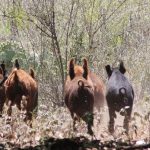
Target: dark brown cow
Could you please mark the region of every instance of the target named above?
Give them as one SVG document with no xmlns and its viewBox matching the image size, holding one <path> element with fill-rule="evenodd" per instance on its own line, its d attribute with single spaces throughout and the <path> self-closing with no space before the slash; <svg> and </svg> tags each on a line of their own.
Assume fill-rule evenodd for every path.
<svg viewBox="0 0 150 150">
<path fill-rule="evenodd" d="M 0 116 L 1 116 L 3 109 L 3 108 L 6 98 L 4 84 L 5 80 L 6 82 L 7 76 L 7 75 L 4 62 L 2 62 L 2 64 L 0 66 L 0 81 L 1 79 L 0 86 Z"/>
<path fill-rule="evenodd" d="M 103 106 L 105 97 L 104 92 L 104 86 L 103 82 L 99 80 L 97 76 L 93 73 L 89 71 L 87 61 L 85 58 L 83 61 L 83 67 L 74 64 L 74 59 L 72 59 L 70 60 L 69 69 L 69 75 L 67 78 L 65 85 L 65 103 L 70 111 L 72 117 L 74 121 L 73 126 L 75 130 L 75 122 L 78 116 L 79 117 L 81 118 L 87 123 L 88 127 L 88 133 L 92 135 L 93 133 L 92 129 L 93 121 L 93 108 L 94 104 L 99 109 Z M 76 115 L 76 116 L 73 115 L 77 114 Z"/>
<path fill-rule="evenodd" d="M 8 77 L 8 78 L 5 82 L 5 89 L 7 100 L 7 104 L 8 108 L 7 112 L 8 116 L 11 116 L 12 110 L 12 106 L 16 104 L 19 110 L 25 109 L 26 110 L 26 114 L 25 121 L 33 119 L 32 118 L 32 114 L 34 110 L 37 110 L 38 104 L 38 87 L 37 83 L 34 79 L 34 73 L 32 69 L 31 74 L 32 75 L 30 75 L 24 71 L 25 70 L 20 69 L 19 64 L 17 59 L 15 62 L 15 70 L 14 68 Z"/>
</svg>

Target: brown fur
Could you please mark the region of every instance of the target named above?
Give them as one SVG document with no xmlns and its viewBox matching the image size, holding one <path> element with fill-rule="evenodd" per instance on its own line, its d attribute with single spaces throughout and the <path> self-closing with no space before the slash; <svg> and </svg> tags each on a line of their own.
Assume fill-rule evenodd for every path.
<svg viewBox="0 0 150 150">
<path fill-rule="evenodd" d="M 93 114 L 93 106 L 96 106 L 100 111 L 100 107 L 102 107 L 104 103 L 105 96 L 104 94 L 104 90 L 105 88 L 103 83 L 94 73 L 90 72 L 89 72 L 87 60 L 85 58 L 83 61 L 83 67 L 74 64 L 74 60 L 72 59 L 70 60 L 69 69 L 69 74 L 66 80 L 65 87 L 65 103 L 70 111 L 71 113 L 71 115 L 74 121 L 74 127 L 75 125 L 76 117 L 75 119 L 74 114 L 83 119 L 88 125 L 88 132 L 91 134 L 93 134 L 91 127 L 93 124 L 93 118 L 89 124 L 84 117 L 86 113 L 90 113 Z M 87 101 L 86 103 L 84 102 Z"/>
<path fill-rule="evenodd" d="M 100 109 L 103 108 L 105 100 L 105 89 L 106 91 L 105 85 L 101 79 L 100 78 L 99 79 L 97 75 L 91 72 L 89 74 L 90 79 L 91 79 L 94 86 L 94 106 L 98 111 L 102 110 Z"/>
<path fill-rule="evenodd" d="M 0 68 L 0 79 L 3 79 L 3 71 L 1 67 Z"/>
<path fill-rule="evenodd" d="M 5 90 L 4 83 L 7 78 L 5 67 L 5 65 L 3 61 L 2 64 L 0 66 L 0 81 L 1 79 L 0 86 L 0 116 L 1 116 L 3 109 L 4 104 L 6 99 Z"/>
<path fill-rule="evenodd" d="M 12 106 L 16 104 L 16 105 L 20 111 L 22 109 L 21 106 L 22 100 L 26 99 L 26 104 L 24 109 L 26 110 L 26 114 L 25 121 L 33 119 L 32 118 L 32 114 L 34 109 L 37 109 L 38 103 L 38 86 L 36 81 L 27 73 L 24 70 L 15 68 L 12 71 L 8 77 L 8 78 L 5 82 L 5 89 L 7 100 L 8 109 L 7 112 L 8 115 L 11 116 L 12 110 Z"/>
</svg>

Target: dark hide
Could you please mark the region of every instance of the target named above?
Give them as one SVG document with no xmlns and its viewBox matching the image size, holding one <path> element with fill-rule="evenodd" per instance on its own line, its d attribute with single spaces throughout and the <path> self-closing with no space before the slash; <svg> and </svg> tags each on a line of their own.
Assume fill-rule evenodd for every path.
<svg viewBox="0 0 150 150">
<path fill-rule="evenodd" d="M 130 121 L 133 104 L 134 94 L 133 89 L 127 78 L 123 75 L 126 71 L 126 70 L 122 61 L 119 66 L 119 68 L 111 68 L 109 64 L 105 67 L 109 79 L 107 85 L 107 89 L 106 98 L 108 106 L 109 112 L 110 121 L 109 122 L 109 132 L 112 133 L 114 132 L 114 118 L 116 118 L 116 113 L 114 112 L 120 112 L 120 114 L 125 116 L 124 121 L 124 125 L 123 125 L 127 132 L 128 132 L 129 126 L 129 121 Z"/>
<path fill-rule="evenodd" d="M 7 70 L 6 72 L 4 61 L 3 61 L 0 66 L 0 81 L 1 79 L 0 86 L 0 116 L 1 116 L 3 109 L 4 104 L 6 99 L 5 91 L 4 82 L 6 81 L 7 77 Z"/>
</svg>

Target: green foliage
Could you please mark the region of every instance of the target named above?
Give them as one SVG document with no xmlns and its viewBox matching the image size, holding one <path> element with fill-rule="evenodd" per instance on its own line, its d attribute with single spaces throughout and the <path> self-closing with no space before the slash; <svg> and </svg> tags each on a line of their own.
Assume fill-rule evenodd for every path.
<svg viewBox="0 0 150 150">
<path fill-rule="evenodd" d="M 74 57 L 78 60 L 80 60 L 82 57 L 84 50 L 85 50 L 83 40 L 84 33 L 80 33 L 80 35 L 77 35 L 74 39 L 74 43 L 72 47 L 72 50 L 70 52 L 70 56 L 71 58 Z"/>
<path fill-rule="evenodd" d="M 85 8 L 85 12 L 86 10 L 85 15 L 87 22 L 89 22 L 89 24 L 92 20 L 92 23 L 96 22 L 99 18 L 99 9 L 100 1 L 99 0 L 95 0 L 91 1 L 88 0 L 89 2 L 86 1 L 84 4 Z"/>
<path fill-rule="evenodd" d="M 8 34 L 10 34 L 10 28 L 11 30 L 10 22 L 8 20 L 4 29 L 4 31 L 0 31 L 3 33 L 7 35 Z"/>
<path fill-rule="evenodd" d="M 0 46 L 0 60 L 3 61 L 3 59 L 8 67 L 12 67 L 12 61 L 13 63 L 15 59 L 18 59 L 21 65 L 25 65 L 23 66 L 26 67 L 24 62 L 26 61 L 26 56 L 24 50 L 17 45 L 16 43 L 7 42 L 5 43 L 1 43 Z"/>
<path fill-rule="evenodd" d="M 113 40 L 113 43 L 111 43 L 115 46 L 114 47 L 118 46 L 118 47 L 122 45 L 123 44 L 123 40 L 124 40 L 122 36 L 120 35 L 116 36 L 118 35 L 114 36 L 112 40 Z"/>
<path fill-rule="evenodd" d="M 9 32 L 10 28 L 11 29 L 10 27 L 12 23 L 13 22 L 19 30 L 21 30 L 25 28 L 28 28 L 29 27 L 29 23 L 25 21 L 28 19 L 28 16 L 23 7 L 22 8 L 20 4 L 17 5 L 11 6 L 7 8 L 7 15 L 11 18 L 7 20 L 7 25 L 5 30 L 7 31 L 5 32 Z"/>
</svg>

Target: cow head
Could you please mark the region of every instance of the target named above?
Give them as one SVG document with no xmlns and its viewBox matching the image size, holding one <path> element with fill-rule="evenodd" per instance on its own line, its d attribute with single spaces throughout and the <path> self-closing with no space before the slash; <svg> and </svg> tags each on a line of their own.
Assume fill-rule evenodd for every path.
<svg viewBox="0 0 150 150">
<path fill-rule="evenodd" d="M 7 78 L 7 72 L 5 68 L 5 65 L 4 60 L 0 65 L 0 77 L 1 83 L 0 81 L 0 85 L 1 87 Z"/>
<path fill-rule="evenodd" d="M 109 65 L 105 66 L 106 71 L 109 78 L 110 78 L 111 74 L 112 76 L 113 71 L 118 71 L 122 73 L 123 75 L 126 71 L 126 69 L 125 69 L 123 61 L 121 61 L 119 65 L 119 67 L 115 68 L 113 68 Z"/>
<path fill-rule="evenodd" d="M 71 80 L 72 80 L 76 77 L 78 76 L 82 76 L 83 78 L 87 80 L 88 76 L 88 64 L 86 59 L 83 59 L 83 66 L 81 66 L 75 65 L 74 60 L 75 59 L 71 59 L 69 65 L 69 75 Z"/>
</svg>

